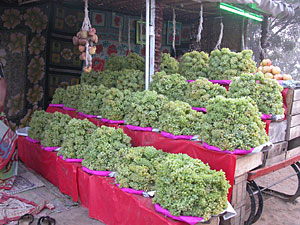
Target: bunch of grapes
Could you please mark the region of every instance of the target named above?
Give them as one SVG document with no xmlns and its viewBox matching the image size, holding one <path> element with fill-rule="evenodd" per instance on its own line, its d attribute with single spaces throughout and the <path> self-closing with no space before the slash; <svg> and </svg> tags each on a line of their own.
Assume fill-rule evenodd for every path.
<svg viewBox="0 0 300 225">
<path fill-rule="evenodd" d="M 80 101 L 81 89 L 82 89 L 80 84 L 76 85 L 70 86 L 68 86 L 65 92 L 65 94 L 63 98 L 63 102 L 65 107 L 75 108 L 77 109 L 79 105 Z"/>
<path fill-rule="evenodd" d="M 116 87 L 121 90 L 125 90 L 127 89 L 131 91 L 140 91 L 144 90 L 145 86 L 145 81 L 144 72 L 139 70 L 129 69 L 124 69 L 119 72 L 119 75 L 117 81 L 117 85 Z"/>
<path fill-rule="evenodd" d="M 169 55 L 171 54 L 163 53 L 162 55 L 160 67 L 161 71 L 167 72 L 165 73 L 168 74 L 173 74 L 178 73 L 179 69 L 179 65 L 178 61 L 174 58 Z"/>
<path fill-rule="evenodd" d="M 129 53 L 125 58 L 125 64 L 124 68 L 127 69 L 132 69 L 136 70 L 145 71 L 145 62 L 144 58 L 139 55 L 136 53 Z"/>
<path fill-rule="evenodd" d="M 46 127 L 48 125 L 51 120 L 53 116 L 53 114 L 49 113 L 46 112 L 42 110 L 43 111 L 36 111 L 34 112 L 30 122 L 29 124 L 30 128 L 28 134 L 30 138 L 37 140 L 41 140 Z"/>
<path fill-rule="evenodd" d="M 124 56 L 119 56 L 114 54 L 110 56 L 106 62 L 105 69 L 106 70 L 115 71 L 119 71 L 123 69 L 125 65 L 125 60 Z"/>
<path fill-rule="evenodd" d="M 55 91 L 55 92 L 53 96 L 52 102 L 50 103 L 55 104 L 63 104 L 63 101 L 65 93 L 66 92 L 64 88 L 57 88 Z"/>
</svg>

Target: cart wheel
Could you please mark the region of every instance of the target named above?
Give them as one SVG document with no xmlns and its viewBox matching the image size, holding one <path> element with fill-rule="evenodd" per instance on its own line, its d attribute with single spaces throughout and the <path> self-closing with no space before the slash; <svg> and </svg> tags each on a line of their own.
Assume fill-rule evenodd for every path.
<svg viewBox="0 0 300 225">
<path fill-rule="evenodd" d="M 296 193 L 294 195 L 290 195 L 290 198 L 289 196 L 288 201 L 292 202 L 293 201 L 300 196 L 300 164 L 299 162 L 295 162 L 297 163 L 291 165 L 291 166 L 295 171 L 297 173 L 298 183 L 298 187 Z"/>
<path fill-rule="evenodd" d="M 249 217 L 244 223 L 244 225 L 248 225 L 252 224 L 253 218 L 254 220 L 256 210 L 256 206 L 255 197 L 252 189 L 248 181 L 247 184 L 247 185 L 246 189 L 249 195 L 251 203 L 251 211 Z"/>
<path fill-rule="evenodd" d="M 258 221 L 262 213 L 263 209 L 263 197 L 259 187 L 258 186 L 254 180 L 250 182 L 249 183 L 252 189 L 255 193 L 256 195 L 257 193 L 258 203 L 258 208 L 254 217 L 252 221 L 252 225 L 253 224 Z"/>
</svg>

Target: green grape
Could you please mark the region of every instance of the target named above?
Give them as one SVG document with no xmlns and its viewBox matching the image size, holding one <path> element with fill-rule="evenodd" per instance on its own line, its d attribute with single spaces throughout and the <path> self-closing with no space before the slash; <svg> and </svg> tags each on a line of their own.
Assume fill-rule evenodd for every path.
<svg viewBox="0 0 300 225">
<path fill-rule="evenodd" d="M 124 56 L 119 56 L 114 54 L 110 56 L 106 62 L 105 69 L 106 70 L 115 71 L 119 71 L 123 69 L 125 65 L 125 60 Z"/>
<path fill-rule="evenodd" d="M 72 86 L 68 86 L 65 92 L 65 94 L 63 98 L 64 106 L 66 107 L 75 108 L 77 109 L 79 105 L 80 101 L 79 100 L 81 92 L 81 85 L 74 85 Z"/>
<path fill-rule="evenodd" d="M 253 52 L 250 50 L 244 50 L 239 53 L 232 52 L 227 48 L 223 48 L 220 50 L 215 50 L 211 52 L 209 63 L 208 72 L 208 78 L 211 80 L 230 80 L 235 77 L 240 75 L 242 73 L 252 73 L 256 71 L 256 63 L 252 59 Z"/>
<path fill-rule="evenodd" d="M 123 155 L 122 160 L 118 163 L 116 168 L 117 170 L 116 183 L 119 183 L 119 187 L 132 188 L 136 190 L 153 191 L 155 190 L 155 182 L 157 173 L 156 169 L 159 164 L 163 161 L 167 153 L 162 152 L 161 150 L 157 150 L 153 147 L 132 147 L 132 148 L 120 150 L 120 155 Z"/>
<path fill-rule="evenodd" d="M 53 98 L 51 103 L 54 104 L 63 104 L 63 100 L 65 93 L 66 92 L 64 88 L 57 88 L 55 91 L 54 96 L 53 94 Z"/>
<path fill-rule="evenodd" d="M 162 55 L 160 67 L 161 71 L 167 72 L 165 73 L 168 74 L 173 74 L 178 73 L 179 69 L 179 65 L 178 61 L 174 58 L 169 55 L 171 54 L 163 53 Z"/>
<path fill-rule="evenodd" d="M 246 98 L 235 98 L 237 99 L 227 98 L 227 99 L 222 96 L 218 96 L 210 100 L 207 107 L 207 112 L 202 119 L 202 125 L 200 128 L 200 136 L 203 141 L 210 145 L 215 146 L 223 150 L 227 150 L 231 151 L 238 149 L 250 150 L 251 148 L 256 147 L 268 141 L 268 137 L 265 130 L 265 125 L 261 120 L 261 114 L 258 110 L 257 106 L 253 100 L 248 97 Z"/>
<path fill-rule="evenodd" d="M 219 95 L 226 96 L 227 94 L 226 88 L 223 87 L 217 84 L 214 84 L 209 81 L 205 78 L 198 78 L 195 82 L 190 82 L 185 94 L 186 97 L 185 100 L 188 103 L 193 107 L 196 107 L 205 108 L 209 100 Z"/>
<path fill-rule="evenodd" d="M 139 55 L 136 53 L 129 53 L 125 58 L 125 64 L 124 68 L 127 69 L 132 69 L 136 70 L 145 71 L 145 62 L 144 58 Z"/>
<path fill-rule="evenodd" d="M 90 85 L 97 86 L 101 84 L 101 75 L 100 77 L 101 72 L 98 72 L 93 70 L 89 73 L 83 72 L 81 75 L 81 84 L 84 85 Z"/>
<path fill-rule="evenodd" d="M 94 131 L 95 131 L 97 127 L 91 122 L 87 119 L 81 120 L 73 118 L 69 122 L 65 129 L 66 129 L 66 131 L 63 138 L 63 143 L 61 147 L 61 149 L 58 153 L 58 156 L 63 156 L 64 159 L 68 158 L 77 159 L 84 159 L 88 151 L 87 147 L 90 141 L 91 136 Z"/>
<path fill-rule="evenodd" d="M 257 105 L 260 112 L 264 114 L 280 115 L 284 114 L 283 99 L 281 93 L 283 89 L 281 85 L 277 81 L 277 80 L 265 78 L 263 76 L 260 72 L 254 75 L 250 74 L 241 74 L 241 76 L 236 78 L 231 82 L 228 94 L 229 98 L 251 97 Z"/>
<path fill-rule="evenodd" d="M 167 97 L 171 100 L 179 100 L 184 101 L 185 97 L 185 90 L 187 89 L 188 85 L 186 78 L 178 74 L 174 74 L 168 75 L 163 71 L 164 72 L 158 72 L 153 76 L 153 80 L 150 84 L 150 90 L 155 91 L 159 94 L 161 94 Z"/>
<path fill-rule="evenodd" d="M 159 129 L 166 132 L 171 133 L 175 135 L 199 135 L 201 126 L 201 121 L 203 113 L 192 110 L 191 106 L 187 103 L 179 101 L 171 101 L 163 106 L 159 120 Z"/>
<path fill-rule="evenodd" d="M 100 115 L 102 106 L 102 99 L 104 94 L 108 89 L 104 86 L 102 85 L 98 86 L 82 85 L 82 87 L 79 101 L 80 103 L 77 109 L 80 112 L 91 115 Z"/>
<path fill-rule="evenodd" d="M 106 70 L 102 72 L 99 72 L 100 80 L 101 81 L 100 83 L 106 87 L 109 88 L 115 88 L 117 84 L 117 81 L 120 73 L 121 72 L 117 71 Z"/>
<path fill-rule="evenodd" d="M 124 106 L 124 111 L 125 115 L 124 119 L 127 124 L 138 126 L 147 127 L 152 127 L 157 128 L 159 124 L 158 120 L 161 114 L 162 108 L 168 101 L 166 97 L 162 95 L 158 94 L 154 91 L 145 91 L 141 92 L 134 92 L 130 95 L 125 95 Z"/>
<path fill-rule="evenodd" d="M 53 115 L 52 113 L 48 113 L 44 111 L 35 111 L 33 114 L 33 115 L 29 124 L 30 128 L 28 134 L 30 138 L 37 140 L 41 140 L 46 127 L 52 119 Z"/>
<path fill-rule="evenodd" d="M 119 75 L 117 81 L 117 85 L 116 87 L 121 90 L 123 90 L 127 89 L 131 91 L 141 91 L 145 89 L 145 81 L 144 72 L 142 71 L 131 69 L 124 69 L 119 72 Z"/>
<path fill-rule="evenodd" d="M 157 167 L 157 174 L 155 183 L 156 191 L 155 197 L 153 199 L 153 203 L 157 203 L 162 207 L 170 211 L 171 215 L 178 216 L 182 215 L 187 216 L 194 216 L 201 217 L 207 220 L 213 215 L 217 215 L 226 209 L 227 205 L 227 196 L 230 186 L 223 171 L 219 171 L 211 170 L 209 166 L 198 159 L 194 159 L 185 154 L 168 154 Z"/>
<path fill-rule="evenodd" d="M 116 129 L 111 127 L 101 126 L 95 130 L 91 136 L 89 143 L 87 147 L 88 151 L 87 151 L 82 164 L 85 167 L 91 170 L 102 171 L 115 171 L 117 166 L 123 159 L 119 152 L 124 151 L 121 149 L 126 149 L 131 146 L 130 142 L 131 138 L 126 135 L 121 128 Z"/>
<path fill-rule="evenodd" d="M 179 65 L 179 70 L 180 74 L 186 78 L 188 80 L 195 80 L 199 78 L 200 77 L 207 77 L 207 70 L 208 66 L 209 58 L 208 54 L 204 52 L 193 51 L 191 52 L 185 53 L 182 57 L 181 61 Z"/>
<path fill-rule="evenodd" d="M 43 146 L 52 147 L 58 147 L 62 145 L 63 141 L 63 137 L 66 132 L 66 127 L 71 119 L 72 119 L 69 115 L 60 113 L 61 112 L 55 112 L 50 120 L 46 126 L 43 134 L 42 135 L 41 143 Z"/>
</svg>

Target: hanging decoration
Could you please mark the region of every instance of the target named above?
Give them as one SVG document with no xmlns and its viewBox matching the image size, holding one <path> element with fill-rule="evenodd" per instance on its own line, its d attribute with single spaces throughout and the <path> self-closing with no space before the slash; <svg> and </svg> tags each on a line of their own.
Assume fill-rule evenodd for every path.
<svg viewBox="0 0 300 225">
<path fill-rule="evenodd" d="M 200 10 L 200 15 L 199 24 L 197 38 L 197 42 L 200 43 L 201 39 L 201 35 L 203 28 L 203 5 L 201 1 Z"/>
<path fill-rule="evenodd" d="M 175 46 L 176 38 L 176 15 L 174 7 L 173 10 L 173 35 L 172 46 L 174 51 L 174 55 L 176 58 L 176 50 Z"/>
<path fill-rule="evenodd" d="M 141 10 L 140 22 L 141 20 L 140 27 L 140 37 L 141 49 L 143 49 L 143 42 L 144 44 L 143 35 L 143 13 Z"/>
<path fill-rule="evenodd" d="M 122 39 L 122 23 L 119 23 L 119 28 L 118 41 L 119 45 L 121 45 Z"/>
<path fill-rule="evenodd" d="M 220 49 L 221 44 L 223 36 L 224 25 L 223 24 L 222 20 L 221 18 L 220 27 L 220 32 L 219 36 L 218 41 L 215 47 L 215 51 L 217 49 Z"/>
<path fill-rule="evenodd" d="M 85 0 L 85 10 L 84 8 L 85 15 L 83 23 L 81 29 L 77 34 L 77 35 L 73 37 L 73 43 L 76 47 L 78 44 L 78 48 L 81 54 L 79 59 L 85 61 L 85 65 L 83 69 L 86 72 L 91 72 L 92 68 L 92 55 L 96 53 L 96 46 L 93 44 L 98 42 L 98 37 L 96 34 L 96 29 L 92 27 L 89 19 L 88 12 L 89 14 L 88 7 L 88 0 Z"/>
<path fill-rule="evenodd" d="M 131 35 L 130 31 L 131 25 L 131 20 L 129 16 L 128 21 L 128 51 L 130 54 L 131 50 L 131 41 L 130 43 L 131 36 L 129 35 Z"/>
</svg>

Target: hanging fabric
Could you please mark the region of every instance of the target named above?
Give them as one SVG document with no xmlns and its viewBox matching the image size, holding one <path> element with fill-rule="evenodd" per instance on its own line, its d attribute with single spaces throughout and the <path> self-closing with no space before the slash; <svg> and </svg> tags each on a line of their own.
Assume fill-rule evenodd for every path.
<svg viewBox="0 0 300 225">
<path fill-rule="evenodd" d="M 172 46 L 174 51 L 174 55 L 176 58 L 176 50 L 175 46 L 176 40 L 176 17 L 175 10 L 173 7 L 173 35 Z"/>
<path fill-rule="evenodd" d="M 131 50 L 131 39 L 130 41 L 131 37 L 130 29 L 131 27 L 131 20 L 129 16 L 128 19 L 128 50 L 130 54 Z"/>
<path fill-rule="evenodd" d="M 200 43 L 201 39 L 201 35 L 203 28 L 203 5 L 201 1 L 200 5 L 201 3 L 200 8 L 200 15 L 199 24 L 197 38 L 197 42 Z"/>
</svg>

